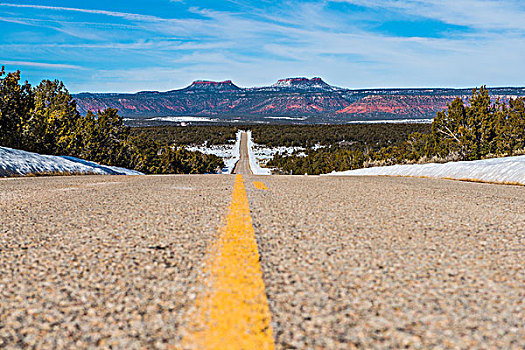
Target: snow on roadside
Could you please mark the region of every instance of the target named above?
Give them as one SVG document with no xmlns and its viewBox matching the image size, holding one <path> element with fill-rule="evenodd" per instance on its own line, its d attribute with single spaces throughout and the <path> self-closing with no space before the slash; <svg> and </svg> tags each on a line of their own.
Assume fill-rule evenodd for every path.
<svg viewBox="0 0 525 350">
<path fill-rule="evenodd" d="M 247 131 L 248 137 L 248 148 L 249 148 L 252 171 L 256 171 L 260 172 L 260 175 L 268 175 L 271 173 L 271 169 L 261 168 L 261 165 L 264 165 L 276 155 L 288 156 L 295 155 L 299 157 L 306 157 L 306 148 L 297 146 L 286 146 L 270 147 L 263 145 L 254 143 L 251 136 L 251 131 Z M 310 148 L 314 150 L 327 147 L 323 145 L 317 144 Z"/>
<path fill-rule="evenodd" d="M 225 163 L 225 167 L 227 170 L 226 174 L 231 174 L 233 170 L 233 169 L 240 158 L 240 147 L 241 135 L 241 131 L 237 131 L 236 136 L 236 141 L 232 151 L 232 157 L 229 159 L 224 161 Z"/>
<path fill-rule="evenodd" d="M 252 139 L 251 130 L 247 130 L 247 138 L 249 158 L 250 167 L 254 175 L 271 175 L 271 169 L 267 168 L 261 168 L 259 163 L 259 159 L 256 156 L 255 151 L 254 153 L 255 148 L 255 144 L 254 144 Z"/>
<path fill-rule="evenodd" d="M 268 147 L 263 145 L 252 143 L 252 151 L 256 159 L 261 163 L 265 163 L 271 159 L 277 154 L 284 155 L 291 155 L 295 153 L 298 156 L 306 157 L 305 148 L 301 147 L 290 147 L 284 146 L 272 147 Z"/>
<path fill-rule="evenodd" d="M 234 144 L 218 145 L 212 145 L 208 146 L 207 144 L 196 146 L 186 147 L 187 150 L 192 151 L 197 151 L 206 154 L 212 154 L 217 156 L 223 159 L 225 166 L 222 170 L 222 174 L 231 174 L 236 164 L 240 157 L 240 143 L 241 131 L 236 132 L 236 140 Z"/>
<path fill-rule="evenodd" d="M 465 179 L 491 182 L 514 183 L 518 183 L 525 186 L 525 156 L 516 156 L 512 157 L 497 158 L 473 161 L 468 161 L 452 162 L 441 164 L 433 163 L 425 164 L 398 165 L 367 168 L 323 174 L 329 176 L 344 176 L 353 175 L 357 176 L 366 175 L 414 176 L 422 176 L 436 178 Z"/>
<path fill-rule="evenodd" d="M 124 175 L 144 175 L 140 172 L 119 167 L 107 166 L 69 156 L 60 156 L 42 155 L 35 153 L 4 147 L 0 147 L 0 176 L 9 176 L 24 175 L 42 173 L 69 173 L 76 174 L 80 173 L 87 174 Z"/>
</svg>

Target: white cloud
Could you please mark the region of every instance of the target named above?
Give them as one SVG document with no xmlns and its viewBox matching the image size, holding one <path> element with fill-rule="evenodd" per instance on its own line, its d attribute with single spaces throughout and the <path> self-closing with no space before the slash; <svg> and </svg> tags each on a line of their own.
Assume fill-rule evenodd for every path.
<svg viewBox="0 0 525 350">
<path fill-rule="evenodd" d="M 73 69 L 82 70 L 86 68 L 80 66 L 68 64 L 52 63 L 37 62 L 27 61 L 18 61 L 4 60 L 0 60 L 0 65 L 26 66 L 33 67 L 45 68 L 58 69 Z"/>
<path fill-rule="evenodd" d="M 448 23 L 470 25 L 477 30 L 442 38 L 403 37 L 381 34 L 352 20 L 347 13 L 329 8 L 324 2 L 299 4 L 290 2 L 280 6 L 277 11 L 259 8 L 245 13 L 237 13 L 197 8 L 188 9 L 197 18 L 179 19 L 110 11 L 34 5 L 0 4 L 14 8 L 39 8 L 39 19 L 25 19 L 28 25 L 45 25 L 81 39 L 71 41 L 67 38 L 61 43 L 47 39 L 5 43 L 6 52 L 15 52 L 17 59 L 28 59 L 20 54 L 24 51 L 41 53 L 44 61 L 52 61 L 57 53 L 68 58 L 72 67 L 88 66 L 92 72 L 68 84 L 73 91 L 114 91 L 167 90 L 184 86 L 196 79 L 232 80 L 242 86 L 264 85 L 272 83 L 279 78 L 291 76 L 321 76 L 334 85 L 350 87 L 468 86 L 484 84 L 493 85 L 523 85 L 525 48 L 522 22 L 517 19 L 523 12 L 515 2 L 505 0 L 498 9 L 494 1 L 454 0 L 409 0 L 405 1 L 383 0 L 343 0 L 354 4 L 399 12 L 407 16 L 431 18 Z M 77 22 L 73 19 L 49 15 L 49 11 L 65 11 L 101 15 L 128 20 L 104 18 L 105 28 L 99 31 L 92 22 Z M 131 54 L 122 54 L 122 50 L 130 50 Z"/>
<path fill-rule="evenodd" d="M 77 12 L 91 14 L 103 15 L 123 18 L 128 20 L 139 21 L 151 21 L 153 22 L 165 20 L 159 17 L 132 13 L 120 12 L 101 10 L 88 9 L 65 7 L 51 6 L 20 4 L 4 3 L 0 3 L 0 6 L 19 8 L 26 8 L 47 10 L 62 11 Z"/>
<path fill-rule="evenodd" d="M 218 49 L 225 49 L 231 47 L 232 44 L 217 42 L 202 43 L 196 42 L 184 42 L 173 40 L 174 41 L 158 39 L 160 40 L 150 40 L 146 41 L 142 40 L 131 42 L 107 42 L 91 43 L 71 44 L 49 43 L 13 44 L 7 44 L 3 45 L 4 48 L 8 48 L 16 50 L 23 50 L 44 48 L 65 49 L 105 49 L 128 50 L 156 50 L 160 51 L 164 50 L 169 51 L 207 50 Z"/>
<path fill-rule="evenodd" d="M 520 0 L 329 0 L 333 2 L 344 2 L 366 7 L 395 10 L 410 15 L 433 19 L 450 24 L 466 26 L 480 29 L 497 30 L 512 30 L 525 31 L 525 9 L 524 2 Z"/>
</svg>

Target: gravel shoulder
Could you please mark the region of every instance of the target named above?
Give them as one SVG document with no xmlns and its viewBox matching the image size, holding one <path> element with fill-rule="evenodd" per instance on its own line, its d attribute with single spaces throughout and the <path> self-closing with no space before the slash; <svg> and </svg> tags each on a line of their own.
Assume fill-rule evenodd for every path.
<svg viewBox="0 0 525 350">
<path fill-rule="evenodd" d="M 233 176 L 98 176 L 0 179 L 0 218 L 2 222 L 0 236 L 0 349 L 28 348 L 53 349 L 89 348 L 95 347 L 127 349 L 162 348 L 180 341 L 179 327 L 200 288 L 207 249 L 214 241 L 225 217 L 231 196 Z"/>
<path fill-rule="evenodd" d="M 440 348 L 480 348 L 521 349 L 525 347 L 524 307 L 525 293 L 525 191 L 522 187 L 493 185 L 429 179 L 371 177 L 351 177 L 345 178 L 272 176 L 268 177 L 246 177 L 246 181 L 263 181 L 269 189 L 260 191 L 249 185 L 248 192 L 272 317 L 277 349 L 413 348 L 417 349 Z"/>
</svg>

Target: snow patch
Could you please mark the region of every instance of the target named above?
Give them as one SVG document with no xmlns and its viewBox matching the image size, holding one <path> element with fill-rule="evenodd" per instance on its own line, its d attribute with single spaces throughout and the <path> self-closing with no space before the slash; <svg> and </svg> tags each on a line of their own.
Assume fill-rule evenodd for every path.
<svg viewBox="0 0 525 350">
<path fill-rule="evenodd" d="M 225 162 L 226 167 L 229 171 L 225 173 L 230 174 L 231 174 L 237 162 L 239 161 L 240 157 L 240 150 L 241 136 L 241 132 L 239 129 L 236 134 L 236 142 L 234 146 L 232 154 L 232 158 Z"/>
<path fill-rule="evenodd" d="M 277 116 L 270 116 L 268 117 L 264 117 L 267 119 L 271 119 L 288 120 L 303 121 L 309 118 L 307 117 L 295 117 Z"/>
<path fill-rule="evenodd" d="M 252 151 L 255 157 L 259 162 L 259 164 L 266 164 L 270 160 L 277 154 L 284 156 L 289 156 L 294 155 L 300 157 L 306 157 L 306 148 L 297 146 L 291 147 L 286 146 L 270 147 L 263 145 L 253 143 Z M 312 150 L 316 150 L 327 147 L 325 145 L 317 144 L 311 147 Z"/>
<path fill-rule="evenodd" d="M 426 164 L 396 165 L 390 166 L 366 168 L 339 172 L 334 172 L 324 175 L 333 176 L 389 175 L 392 176 L 420 176 L 436 178 L 465 179 L 492 182 L 498 182 L 517 183 L 525 186 L 525 156 L 515 156 L 511 157 L 497 158 L 473 161 L 468 161 L 452 162 L 441 164 L 434 163 Z"/>
<path fill-rule="evenodd" d="M 252 138 L 251 131 L 251 130 L 247 131 L 247 138 L 249 158 L 250 167 L 254 175 L 271 175 L 271 169 L 265 168 L 261 168 L 259 161 L 256 156 L 254 151 L 255 147 L 255 143 L 254 145 Z"/>
<path fill-rule="evenodd" d="M 236 140 L 234 144 L 220 145 L 212 145 L 208 146 L 206 143 L 202 145 L 196 146 L 186 147 L 187 150 L 192 151 L 197 151 L 206 154 L 212 154 L 221 158 L 222 158 L 225 165 L 221 172 L 224 174 L 231 174 L 236 164 L 240 157 L 240 141 L 241 133 L 239 130 L 236 134 Z"/>
<path fill-rule="evenodd" d="M 155 117 L 146 119 L 146 120 L 151 121 L 157 121 L 176 122 L 215 122 L 219 120 L 217 119 L 205 117 L 187 116 L 170 116 L 168 117 Z"/>
<path fill-rule="evenodd" d="M 268 147 L 263 145 L 255 144 L 254 142 L 252 151 L 254 154 L 256 159 L 263 163 L 265 163 L 273 158 L 277 154 L 288 156 L 294 154 L 300 156 L 307 156 L 304 152 L 306 148 L 300 147 L 288 147 L 284 146 L 272 147 Z"/>
<path fill-rule="evenodd" d="M 270 87 L 277 88 L 293 88 L 305 90 L 322 90 L 329 91 L 336 89 L 325 82 L 321 78 L 317 77 L 310 79 L 303 77 L 299 77 L 295 78 L 291 78 L 281 79 Z"/>
<path fill-rule="evenodd" d="M 26 175 L 30 174 L 47 173 L 95 174 L 114 175 L 143 175 L 143 173 L 136 171 L 118 167 L 102 165 L 74 157 L 66 156 L 61 156 L 41 155 L 36 153 L 4 147 L 0 147 L 0 176 Z"/>
</svg>

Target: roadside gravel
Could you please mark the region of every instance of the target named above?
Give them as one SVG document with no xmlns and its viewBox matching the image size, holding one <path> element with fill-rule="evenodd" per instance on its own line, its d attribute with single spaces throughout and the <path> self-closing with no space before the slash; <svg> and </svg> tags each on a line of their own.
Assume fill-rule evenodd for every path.
<svg viewBox="0 0 525 350">
<path fill-rule="evenodd" d="M 277 349 L 390 349 L 394 348 L 435 349 L 525 349 L 525 189 L 521 187 L 409 178 L 361 177 L 336 178 L 272 176 L 246 179 L 263 181 L 270 190 L 258 190 L 249 185 L 248 192 L 272 317 Z"/>
<path fill-rule="evenodd" d="M 0 349 L 34 348 L 45 349 L 67 349 L 78 348 L 161 349 L 180 341 L 179 328 L 200 287 L 207 247 L 213 242 L 224 219 L 231 196 L 233 176 L 84 176 L 78 177 L 0 179 L 0 333 Z"/>
</svg>

